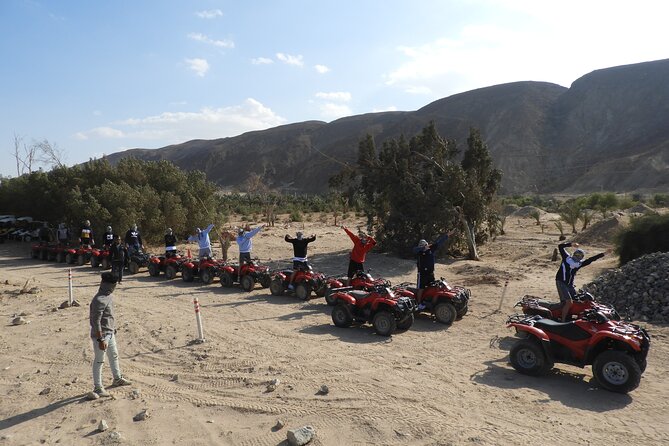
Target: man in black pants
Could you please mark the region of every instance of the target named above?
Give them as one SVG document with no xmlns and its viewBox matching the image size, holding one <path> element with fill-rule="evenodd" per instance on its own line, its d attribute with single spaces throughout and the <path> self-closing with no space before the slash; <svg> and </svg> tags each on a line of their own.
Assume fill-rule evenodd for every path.
<svg viewBox="0 0 669 446">
<path fill-rule="evenodd" d="M 119 284 L 122 283 L 123 272 L 125 260 L 126 253 L 125 248 L 121 243 L 121 239 L 120 235 L 116 235 L 114 239 L 113 243 L 110 248 L 110 256 L 112 268 L 112 273 L 116 277 Z"/>
<path fill-rule="evenodd" d="M 601 253 L 584 260 L 585 252 L 581 249 L 576 249 L 572 255 L 569 255 L 565 248 L 572 246 L 578 248 L 578 243 L 563 243 L 558 245 L 558 249 L 560 253 L 562 260 L 560 267 L 556 275 L 556 284 L 560 300 L 563 304 L 562 311 L 562 321 L 567 323 L 567 315 L 573 302 L 573 298 L 576 294 L 574 283 L 574 279 L 577 271 L 581 268 L 603 257 L 606 253 Z"/>
<path fill-rule="evenodd" d="M 294 255 L 293 259 L 293 272 L 290 277 L 288 288 L 293 290 L 293 282 L 299 268 L 303 268 L 308 269 L 309 267 L 307 259 L 307 245 L 316 240 L 315 234 L 307 238 L 303 238 L 303 232 L 296 232 L 296 238 L 292 238 L 288 235 L 285 236 L 285 241 L 293 244 Z"/>
<path fill-rule="evenodd" d="M 417 247 L 413 248 L 413 250 L 417 257 L 417 284 L 418 290 L 416 298 L 419 303 L 421 302 L 422 293 L 424 288 L 434 281 L 435 253 L 448 238 L 453 234 L 454 230 L 452 230 L 445 234 L 441 235 L 436 241 L 430 244 L 424 239 L 420 240 Z"/>
</svg>

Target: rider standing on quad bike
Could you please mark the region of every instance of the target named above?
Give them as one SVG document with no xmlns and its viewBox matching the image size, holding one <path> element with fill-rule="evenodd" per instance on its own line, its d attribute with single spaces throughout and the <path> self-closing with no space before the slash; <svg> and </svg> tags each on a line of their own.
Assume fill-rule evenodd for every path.
<svg viewBox="0 0 669 446">
<path fill-rule="evenodd" d="M 122 283 L 123 273 L 126 255 L 126 250 L 124 246 L 121 242 L 121 238 L 120 235 L 116 235 L 110 248 L 110 257 L 112 269 L 112 274 L 116 277 L 119 284 Z"/>
<path fill-rule="evenodd" d="M 199 228 L 196 228 L 196 234 L 188 237 L 189 242 L 197 241 L 199 249 L 198 258 L 211 257 L 212 254 L 210 236 L 209 238 L 209 233 L 214 226 L 213 222 L 203 230 Z"/>
<path fill-rule="evenodd" d="M 141 235 L 138 229 L 137 224 L 133 224 L 131 228 L 126 232 L 125 237 L 125 243 L 129 254 L 131 255 L 139 252 L 143 250 L 144 248 L 142 241 Z"/>
<path fill-rule="evenodd" d="M 85 246 L 90 246 L 94 244 L 94 238 L 92 229 L 91 224 L 89 220 L 85 220 L 80 230 L 80 236 L 79 241 L 80 245 Z"/>
<path fill-rule="evenodd" d="M 113 231 L 111 226 L 106 226 L 106 231 L 103 235 L 103 244 L 105 248 L 109 248 L 113 243 L 115 237 L 114 236 Z"/>
<path fill-rule="evenodd" d="M 376 240 L 362 231 L 359 231 L 358 237 L 354 234 L 346 227 L 342 225 L 341 227 L 355 244 L 350 254 L 350 258 L 347 275 L 350 280 L 354 276 L 357 271 L 364 271 L 364 264 L 366 255 L 376 244 Z"/>
<path fill-rule="evenodd" d="M 307 258 L 307 245 L 316 240 L 316 236 L 312 235 L 307 238 L 303 238 L 303 232 L 296 232 L 296 238 L 292 238 L 288 235 L 285 236 L 285 241 L 292 244 L 294 252 L 293 263 L 293 272 L 290 277 L 288 287 L 291 291 L 293 288 L 293 282 L 299 268 L 309 269 Z"/>
<path fill-rule="evenodd" d="M 165 235 L 164 239 L 165 245 L 165 257 L 167 258 L 175 256 L 177 251 L 177 241 L 176 237 L 173 233 L 172 228 L 168 228 Z"/>
<path fill-rule="evenodd" d="M 584 260 L 585 253 L 582 249 L 576 249 L 572 255 L 567 252 L 565 248 L 572 247 L 579 248 L 579 243 L 560 243 L 558 247 L 562 260 L 559 269 L 556 274 L 556 283 L 558 294 L 563 305 L 562 310 L 562 321 L 567 323 L 567 317 L 570 308 L 573 302 L 572 298 L 577 294 L 574 285 L 574 279 L 577 271 L 581 268 L 603 257 L 606 253 L 601 253 Z"/>
<path fill-rule="evenodd" d="M 236 241 L 239 247 L 239 265 L 240 267 L 246 262 L 251 262 L 252 241 L 252 237 L 262 230 L 265 226 L 264 224 L 255 228 L 252 231 L 248 222 L 245 227 L 238 230 L 238 235 Z"/>
<path fill-rule="evenodd" d="M 434 271 L 435 263 L 435 253 L 448 238 L 453 234 L 454 230 L 452 230 L 447 233 L 442 235 L 434 242 L 430 244 L 424 239 L 420 240 L 417 246 L 412 249 L 417 259 L 417 300 L 419 303 L 424 288 L 425 288 L 431 283 L 435 281 Z"/>
</svg>

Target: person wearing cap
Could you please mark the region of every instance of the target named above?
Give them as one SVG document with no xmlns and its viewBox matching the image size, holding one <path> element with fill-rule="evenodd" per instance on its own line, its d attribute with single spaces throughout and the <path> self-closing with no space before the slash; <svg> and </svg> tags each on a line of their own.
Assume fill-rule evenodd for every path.
<svg viewBox="0 0 669 446">
<path fill-rule="evenodd" d="M 114 238 L 114 234 L 111 226 L 107 226 L 105 231 L 103 235 L 103 244 L 105 248 L 109 249 L 113 243 Z"/>
<path fill-rule="evenodd" d="M 115 235 L 113 242 L 109 248 L 109 256 L 111 263 L 111 270 L 112 274 L 116 277 L 118 283 L 122 283 L 125 260 L 127 256 L 127 252 L 124 245 L 121 243 L 121 239 L 120 235 Z"/>
<path fill-rule="evenodd" d="M 101 276 L 101 281 L 99 289 L 91 301 L 89 309 L 90 335 L 93 343 L 94 353 L 92 368 L 94 389 L 92 393 L 92 398 L 106 397 L 110 396 L 103 385 L 102 372 L 105 356 L 109 359 L 110 366 L 113 378 L 112 387 L 132 385 L 132 383 L 122 375 L 115 335 L 116 331 L 115 317 L 113 301 L 113 293 L 118 279 L 111 272 L 103 272 Z"/>
<path fill-rule="evenodd" d="M 293 289 L 293 282 L 299 268 L 309 269 L 307 253 L 308 244 L 316 240 L 316 236 L 312 235 L 307 238 L 303 238 L 303 233 L 298 231 L 295 239 L 286 234 L 285 241 L 293 245 L 294 256 L 292 260 L 293 262 L 293 272 L 289 279 L 288 289 Z"/>
<path fill-rule="evenodd" d="M 354 246 L 351 252 L 347 274 L 348 278 L 351 279 L 357 271 L 364 271 L 364 264 L 366 255 L 376 244 L 376 240 L 359 229 L 358 235 L 356 235 L 346 227 L 342 225 L 341 227 L 353 242 Z"/>
<path fill-rule="evenodd" d="M 567 323 L 567 316 L 570 308 L 573 302 L 573 298 L 576 294 L 574 283 L 574 279 L 577 271 L 581 268 L 603 257 L 606 253 L 601 253 L 584 260 L 585 252 L 581 249 L 576 249 L 572 255 L 564 248 L 571 247 L 579 248 L 579 243 L 560 243 L 558 247 L 562 260 L 556 275 L 556 283 L 558 294 L 563 305 L 562 310 L 562 321 Z"/>
<path fill-rule="evenodd" d="M 94 239 L 90 221 L 89 220 L 85 220 L 80 230 L 80 235 L 79 242 L 81 246 L 90 246 L 94 244 Z"/>
<path fill-rule="evenodd" d="M 141 235 L 138 229 L 137 224 L 133 224 L 130 229 L 126 232 L 125 237 L 125 242 L 127 251 L 130 255 L 141 252 L 144 248 Z"/>
<path fill-rule="evenodd" d="M 416 298 L 420 302 L 423 290 L 431 283 L 435 281 L 434 271 L 435 263 L 435 253 L 443 244 L 453 234 L 454 230 L 452 230 L 447 233 L 440 236 L 432 243 L 428 243 L 425 239 L 421 239 L 413 250 L 417 260 L 417 286 L 418 290 Z"/>
<path fill-rule="evenodd" d="M 241 266 L 243 263 L 251 261 L 251 253 L 253 245 L 252 242 L 252 237 L 262 230 L 265 226 L 264 224 L 259 226 L 252 230 L 249 224 L 247 223 L 244 228 L 239 228 L 238 233 L 236 240 L 239 248 L 239 265 Z"/>
<path fill-rule="evenodd" d="M 188 241 L 191 242 L 197 242 L 199 247 L 199 257 L 211 257 L 212 253 L 211 244 L 209 233 L 213 228 L 215 224 L 211 224 L 203 230 L 199 228 L 196 228 L 196 234 L 189 236 Z"/>
<path fill-rule="evenodd" d="M 164 238 L 165 246 L 165 255 L 167 258 L 175 256 L 177 251 L 177 241 L 176 237 L 173 233 L 173 229 L 168 227 Z"/>
</svg>

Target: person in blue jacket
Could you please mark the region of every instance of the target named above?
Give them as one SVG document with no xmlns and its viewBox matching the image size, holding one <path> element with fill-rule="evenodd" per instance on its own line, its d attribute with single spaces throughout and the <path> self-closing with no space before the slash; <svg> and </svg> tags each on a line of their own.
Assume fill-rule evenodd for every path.
<svg viewBox="0 0 669 446">
<path fill-rule="evenodd" d="M 240 267 L 246 262 L 251 262 L 252 241 L 252 237 L 262 230 L 265 226 L 264 224 L 255 228 L 252 231 L 248 222 L 245 227 L 238 230 L 238 235 L 236 239 L 239 249 L 239 263 Z"/>
<path fill-rule="evenodd" d="M 214 224 L 210 224 L 208 227 L 203 230 L 199 228 L 196 228 L 196 234 L 189 236 L 188 241 L 197 241 L 199 246 L 199 257 L 211 257 L 212 253 L 211 244 L 209 233 L 214 226 Z"/>
<path fill-rule="evenodd" d="M 414 247 L 413 251 L 416 256 L 417 262 L 417 288 L 418 286 L 417 299 L 420 303 L 423 290 L 426 287 L 435 280 L 434 274 L 435 260 L 435 253 L 449 237 L 453 234 L 454 230 L 452 230 L 447 233 L 440 236 L 437 240 L 432 243 L 428 243 L 425 239 L 421 239 L 418 243 L 418 246 Z"/>
</svg>

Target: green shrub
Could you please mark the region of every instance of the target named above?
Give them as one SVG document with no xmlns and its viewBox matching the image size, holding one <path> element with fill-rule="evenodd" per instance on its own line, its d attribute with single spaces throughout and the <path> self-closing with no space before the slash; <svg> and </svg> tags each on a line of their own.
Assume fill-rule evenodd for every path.
<svg viewBox="0 0 669 446">
<path fill-rule="evenodd" d="M 303 214 L 298 210 L 294 210 L 290 212 L 289 218 L 291 222 L 302 222 L 303 220 Z"/>
</svg>

